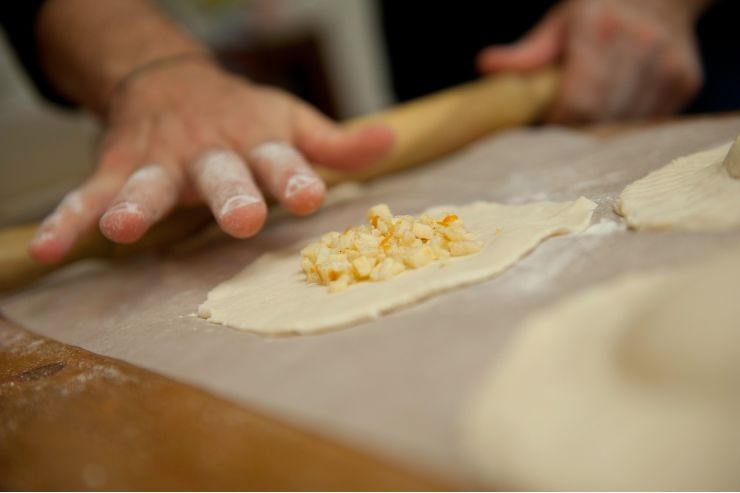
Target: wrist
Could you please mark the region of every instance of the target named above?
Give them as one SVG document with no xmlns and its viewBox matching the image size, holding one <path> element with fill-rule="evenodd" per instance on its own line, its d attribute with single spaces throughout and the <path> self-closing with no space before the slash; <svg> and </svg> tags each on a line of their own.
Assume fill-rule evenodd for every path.
<svg viewBox="0 0 740 493">
<path fill-rule="evenodd" d="M 183 53 L 204 51 L 202 46 L 172 23 L 148 0 L 46 0 L 39 14 L 36 27 L 41 62 L 50 79 L 64 95 L 98 113 L 103 110 L 116 84 L 137 68 L 157 60 Z"/>
<path fill-rule="evenodd" d="M 123 112 L 127 112 L 132 108 L 178 108 L 186 106 L 205 88 L 225 92 L 231 85 L 233 77 L 222 69 L 212 58 L 205 56 L 184 56 L 170 59 L 163 59 L 163 63 L 153 62 L 134 72 L 133 76 L 123 79 L 110 94 L 100 114 L 106 120 L 114 119 Z"/>
<path fill-rule="evenodd" d="M 136 84 L 141 79 L 145 79 L 141 84 L 146 84 L 146 79 L 152 79 L 155 83 L 162 78 L 157 76 L 161 72 L 165 72 L 165 77 L 172 71 L 178 72 L 192 65 L 197 67 L 204 68 L 208 71 L 219 70 L 211 54 L 203 50 L 179 53 L 150 59 L 131 69 L 117 80 L 111 79 L 110 88 L 103 99 L 103 110 L 106 115 L 110 106 L 119 94 L 125 92 L 129 86 Z"/>
</svg>

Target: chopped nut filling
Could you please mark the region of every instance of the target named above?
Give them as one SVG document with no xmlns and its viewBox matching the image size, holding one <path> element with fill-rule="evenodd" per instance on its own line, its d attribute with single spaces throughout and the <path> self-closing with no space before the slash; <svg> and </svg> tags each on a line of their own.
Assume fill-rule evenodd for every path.
<svg viewBox="0 0 740 493">
<path fill-rule="evenodd" d="M 408 269 L 420 268 L 436 260 L 442 260 L 452 256 L 463 256 L 478 252 L 483 244 L 467 230 L 457 214 L 449 214 L 436 218 L 424 214 L 417 218 L 410 215 L 393 216 L 387 204 L 373 206 L 368 212 L 368 224 L 350 228 L 341 233 L 331 232 L 324 235 L 319 242 L 311 243 L 301 251 L 301 264 L 308 282 L 328 285 L 330 293 L 342 291 L 351 284 L 363 281 L 382 281 L 393 277 Z"/>
</svg>

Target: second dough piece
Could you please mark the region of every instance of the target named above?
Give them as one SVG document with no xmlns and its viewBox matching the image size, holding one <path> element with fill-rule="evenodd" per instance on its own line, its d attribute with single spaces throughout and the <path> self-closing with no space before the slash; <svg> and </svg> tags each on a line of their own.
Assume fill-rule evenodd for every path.
<svg viewBox="0 0 740 493">
<path fill-rule="evenodd" d="M 620 196 L 615 206 L 615 210 L 624 217 L 627 224 L 634 229 L 666 229 L 696 231 L 728 229 L 740 225 L 740 180 L 733 178 L 722 163 L 730 147 L 730 142 L 717 147 L 679 158 L 626 187 Z"/>
<path fill-rule="evenodd" d="M 740 249 L 680 270 L 626 276 L 576 293 L 537 314 L 524 324 L 505 353 L 494 363 L 472 399 L 462 421 L 465 450 L 483 480 L 492 486 L 529 490 L 574 491 L 736 490 L 740 485 L 740 469 L 736 466 L 740 457 L 740 397 L 737 392 L 740 376 L 740 307 L 735 298 L 740 286 Z"/>
</svg>

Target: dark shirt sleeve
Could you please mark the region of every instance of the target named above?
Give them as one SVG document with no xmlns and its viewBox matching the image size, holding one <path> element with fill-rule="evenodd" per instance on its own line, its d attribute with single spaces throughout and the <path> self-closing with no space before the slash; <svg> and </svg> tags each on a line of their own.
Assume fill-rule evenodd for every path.
<svg viewBox="0 0 740 493">
<path fill-rule="evenodd" d="M 31 79 L 39 93 L 47 100 L 61 106 L 73 108 L 73 104 L 56 90 L 46 77 L 40 63 L 36 38 L 36 21 L 40 10 L 46 0 L 26 0 L 14 1 L 0 1 L 0 24 L 3 28 L 10 44 L 17 56 L 21 64 Z"/>
<path fill-rule="evenodd" d="M 737 27 L 737 21 L 740 17 L 740 3 L 736 0 L 717 0 L 700 18 L 696 28 L 699 49 L 701 56 L 705 80 L 702 90 L 686 110 L 687 113 L 704 113 L 724 111 L 736 111 L 740 109 L 740 31 Z"/>
</svg>

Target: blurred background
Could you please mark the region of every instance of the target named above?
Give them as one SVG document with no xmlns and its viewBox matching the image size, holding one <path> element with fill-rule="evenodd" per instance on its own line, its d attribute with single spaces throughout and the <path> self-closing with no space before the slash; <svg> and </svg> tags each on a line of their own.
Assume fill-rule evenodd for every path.
<svg viewBox="0 0 740 493">
<path fill-rule="evenodd" d="M 280 86 L 305 99 L 333 118 L 343 119 L 375 111 L 394 104 L 475 78 L 474 57 L 487 44 L 511 42 L 522 36 L 555 2 L 551 0 L 528 0 L 525 8 L 502 8 L 502 3 L 473 1 L 435 2 L 388 0 L 159 0 L 159 4 L 189 31 L 206 42 L 229 69 L 259 82 Z M 74 109 L 57 107 L 40 98 L 21 69 L 0 30 L 0 227 L 39 218 L 49 211 L 64 194 L 80 182 L 93 170 L 97 124 L 92 118 Z M 706 75 L 706 88 L 692 104 L 688 112 L 702 112 L 740 108 L 740 67 L 740 44 L 733 24 L 739 16 L 740 2 L 718 1 L 698 25 Z"/>
</svg>

